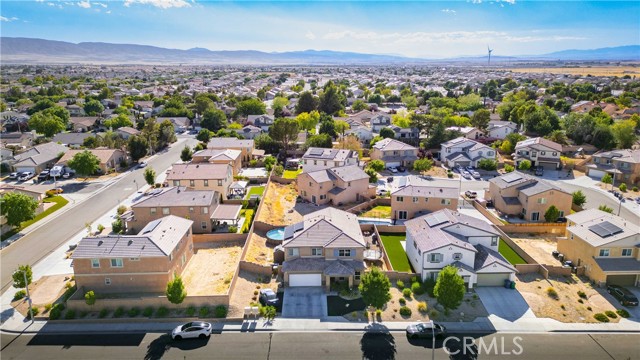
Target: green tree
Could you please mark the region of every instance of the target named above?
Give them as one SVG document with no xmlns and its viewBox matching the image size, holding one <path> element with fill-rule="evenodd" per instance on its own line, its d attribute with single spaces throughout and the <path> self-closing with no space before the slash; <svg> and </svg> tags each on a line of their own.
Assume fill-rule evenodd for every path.
<svg viewBox="0 0 640 360">
<path fill-rule="evenodd" d="M 49 114 L 43 111 L 43 112 L 34 113 L 28 121 L 29 128 L 36 131 L 38 133 L 43 134 L 47 137 L 51 137 L 60 132 L 64 131 L 66 127 L 65 123 L 59 117 L 52 114 Z"/>
<path fill-rule="evenodd" d="M 275 120 L 273 124 L 269 130 L 269 134 L 272 139 L 280 143 L 284 147 L 285 155 L 291 142 L 298 138 L 299 128 L 298 123 L 295 119 L 287 118 L 281 118 Z"/>
<path fill-rule="evenodd" d="M 518 165 L 518 170 L 520 170 L 525 171 L 530 169 L 531 167 L 531 163 L 530 161 L 525 159 L 525 160 L 520 161 L 520 162 Z"/>
<path fill-rule="evenodd" d="M 100 101 L 94 99 L 87 101 L 84 105 L 84 110 L 87 116 L 93 116 L 101 114 L 104 110 L 104 106 L 100 103 Z"/>
<path fill-rule="evenodd" d="M 214 108 L 216 107 L 211 107 L 204 111 L 201 121 L 201 127 L 215 132 L 223 128 L 227 125 L 227 118 L 225 113 L 221 110 Z"/>
<path fill-rule="evenodd" d="M 209 142 L 212 137 L 212 135 L 211 131 L 205 128 L 206 129 L 201 129 L 195 138 L 199 141 L 206 144 Z"/>
<path fill-rule="evenodd" d="M 317 134 L 319 135 L 314 135 L 308 138 L 305 144 L 307 148 L 311 147 L 326 148 L 332 148 L 333 145 L 331 137 L 327 134 Z"/>
<path fill-rule="evenodd" d="M 97 147 L 100 146 L 101 142 L 99 137 L 94 136 L 90 136 L 86 138 L 85 138 L 83 142 L 83 145 L 84 147 L 92 149 Z"/>
<path fill-rule="evenodd" d="M 546 138 L 556 143 L 563 145 L 567 145 L 568 143 L 568 138 L 566 132 L 563 130 L 553 130 Z"/>
<path fill-rule="evenodd" d="M 344 103 L 346 102 L 346 98 L 339 91 L 337 86 L 332 82 L 334 81 L 330 81 L 324 86 L 322 94 L 321 93 L 320 97 L 318 109 L 326 114 L 335 115 L 342 110 L 344 110 Z"/>
<path fill-rule="evenodd" d="M 148 166 L 149 167 L 146 167 L 143 174 L 146 182 L 148 183 L 146 184 L 153 186 L 155 183 L 156 173 L 154 169 L 152 167 Z"/>
<path fill-rule="evenodd" d="M 277 163 L 277 159 L 275 157 L 271 156 L 268 156 L 264 158 L 264 165 L 266 169 L 266 170 L 270 172 L 273 168 L 273 166 Z"/>
<path fill-rule="evenodd" d="M 278 96 L 273 99 L 272 104 L 272 108 L 274 111 L 274 115 L 279 118 L 282 114 L 284 108 L 289 104 L 289 100 L 284 97 Z"/>
<path fill-rule="evenodd" d="M 614 123 L 611 129 L 616 143 L 618 148 L 623 149 L 630 149 L 637 139 L 635 132 L 636 124 L 633 120 L 625 120 Z"/>
<path fill-rule="evenodd" d="M 71 169 L 75 170 L 78 175 L 88 176 L 94 174 L 99 168 L 100 162 L 99 158 L 90 151 L 86 150 L 76 154 L 66 163 Z"/>
<path fill-rule="evenodd" d="M 376 170 L 372 168 L 368 167 L 364 170 L 369 177 L 369 183 L 376 183 L 378 180 L 378 174 Z"/>
<path fill-rule="evenodd" d="M 364 100 L 360 99 L 354 101 L 351 107 L 353 111 L 357 112 L 368 109 L 368 105 L 367 104 Z"/>
<path fill-rule="evenodd" d="M 324 116 L 321 118 L 320 125 L 318 131 L 321 134 L 327 134 L 331 137 L 333 138 L 337 136 L 335 124 L 335 122 L 331 116 Z"/>
<path fill-rule="evenodd" d="M 481 159 L 478 163 L 478 168 L 489 171 L 496 170 L 497 166 L 497 164 L 496 160 L 490 159 Z"/>
<path fill-rule="evenodd" d="M 514 150 L 514 145 L 507 139 L 506 139 L 502 141 L 499 148 L 500 152 L 504 154 L 512 154 Z"/>
<path fill-rule="evenodd" d="M 246 117 L 249 115 L 261 115 L 266 113 L 266 107 L 263 102 L 256 98 L 252 98 L 240 102 L 237 104 L 235 114 L 237 116 L 241 116 Z"/>
<path fill-rule="evenodd" d="M 186 144 L 181 153 L 181 159 L 183 162 L 187 162 L 191 160 L 192 158 L 193 153 L 189 146 L 187 145 Z"/>
<path fill-rule="evenodd" d="M 462 301 L 465 293 L 465 284 L 463 278 L 458 273 L 458 268 L 451 266 L 445 266 L 439 273 L 434 289 L 434 294 L 439 304 L 441 304 L 445 309 L 450 310 L 458 308 Z"/>
<path fill-rule="evenodd" d="M 341 137 L 345 137 L 345 133 L 350 127 L 348 123 L 342 120 L 335 120 L 334 123 L 336 133 L 341 135 Z"/>
<path fill-rule="evenodd" d="M 579 190 L 572 193 L 572 202 L 577 206 L 582 207 L 586 202 L 586 197 L 582 191 L 580 190 Z"/>
<path fill-rule="evenodd" d="M 270 135 L 266 133 L 262 133 L 254 138 L 254 143 L 256 148 L 264 150 L 268 154 L 278 154 L 282 148 L 280 143 L 274 140 Z"/>
<path fill-rule="evenodd" d="M 551 205 L 547 210 L 544 215 L 545 221 L 549 223 L 553 223 L 554 222 L 560 217 L 560 213 L 558 209 L 555 205 Z"/>
<path fill-rule="evenodd" d="M 201 93 L 197 95 L 196 94 L 195 100 L 194 109 L 198 115 L 203 115 L 206 110 L 210 108 L 215 106 L 213 100 L 207 95 L 209 94 Z"/>
<path fill-rule="evenodd" d="M 418 101 L 415 95 L 409 95 L 407 96 L 402 96 L 401 100 L 406 106 L 408 110 L 410 110 L 415 109 L 418 105 Z"/>
<path fill-rule="evenodd" d="M 38 201 L 25 194 L 14 192 L 16 193 L 11 192 L 4 195 L 0 200 L 0 213 L 5 216 L 6 221 L 8 225 L 18 227 L 22 222 L 30 220 L 35 217 L 35 212 L 38 206 Z"/>
<path fill-rule="evenodd" d="M 372 149 L 376 143 L 383 139 L 380 135 L 373 137 L 369 144 Z"/>
<path fill-rule="evenodd" d="M 305 113 L 310 113 L 317 109 L 317 100 L 311 92 L 306 91 L 300 94 L 300 97 L 297 104 L 295 109 L 297 114 Z"/>
<path fill-rule="evenodd" d="M 296 116 L 296 120 L 298 121 L 300 129 L 308 132 L 315 129 L 315 128 L 318 123 L 320 118 L 320 114 L 316 111 L 312 111 L 311 113 L 303 112 Z"/>
<path fill-rule="evenodd" d="M 613 213 L 613 208 L 609 207 L 605 205 L 601 205 L 597 208 L 600 210 L 608 213 Z"/>
<path fill-rule="evenodd" d="M 385 169 L 385 165 L 384 161 L 377 159 L 369 162 L 367 166 L 372 169 L 378 172 L 379 172 Z"/>
<path fill-rule="evenodd" d="M 94 292 L 95 291 L 87 291 L 84 296 L 86 304 L 90 306 L 94 305 L 96 301 L 96 296 Z"/>
<path fill-rule="evenodd" d="M 128 148 L 129 154 L 133 162 L 137 162 L 140 159 L 147 155 L 148 149 L 148 144 L 147 140 L 143 137 L 138 135 L 134 135 L 129 138 L 128 144 Z"/>
<path fill-rule="evenodd" d="M 31 285 L 33 275 L 32 274 L 32 269 L 30 265 L 19 265 L 17 270 L 12 274 L 13 284 L 13 288 L 26 288 L 30 283 Z M 25 273 L 26 275 L 26 284 L 25 281 Z"/>
<path fill-rule="evenodd" d="M 383 138 L 392 138 L 392 140 L 395 136 L 395 132 L 390 128 L 386 127 L 380 130 L 380 136 Z"/>
<path fill-rule="evenodd" d="M 106 128 L 115 130 L 121 127 L 133 127 L 133 124 L 131 120 L 127 115 L 121 114 L 114 118 L 113 118 L 103 121 L 103 124 Z"/>
<path fill-rule="evenodd" d="M 415 161 L 413 165 L 413 170 L 415 171 L 422 172 L 429 171 L 433 166 L 433 161 L 427 158 L 423 158 Z"/>
<path fill-rule="evenodd" d="M 118 217 L 111 225 L 112 225 L 112 232 L 116 234 L 122 234 L 124 231 L 124 225 L 122 219 Z"/>
<path fill-rule="evenodd" d="M 370 271 L 363 273 L 359 286 L 359 290 L 366 305 L 371 306 L 377 309 L 382 309 L 391 298 L 390 290 L 391 284 L 389 279 L 378 267 L 373 267 Z"/>
<path fill-rule="evenodd" d="M 36 113 L 51 107 L 56 106 L 56 105 L 52 100 L 48 99 L 43 99 L 38 101 L 37 101 L 34 106 L 33 106 L 27 110 L 27 115 L 32 115 Z"/>
<path fill-rule="evenodd" d="M 474 113 L 470 121 L 472 126 L 473 126 L 481 130 L 486 130 L 489 124 L 490 118 L 490 111 L 486 109 L 479 109 L 474 112 Z"/>
<path fill-rule="evenodd" d="M 611 175 L 607 173 L 601 178 L 601 182 L 605 184 L 612 184 L 612 182 L 613 180 Z"/>
<path fill-rule="evenodd" d="M 175 304 L 179 304 L 183 302 L 187 295 L 183 282 L 180 276 L 175 275 L 173 280 L 169 281 L 167 285 L 166 294 L 167 298 L 171 303 Z"/>
</svg>

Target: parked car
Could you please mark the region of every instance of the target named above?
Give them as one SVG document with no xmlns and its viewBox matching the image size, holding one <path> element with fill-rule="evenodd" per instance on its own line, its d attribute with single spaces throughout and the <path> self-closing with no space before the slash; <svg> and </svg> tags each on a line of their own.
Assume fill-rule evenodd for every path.
<svg viewBox="0 0 640 360">
<path fill-rule="evenodd" d="M 61 194 L 65 191 L 62 188 L 58 187 L 57 188 L 53 188 L 51 191 L 55 194 Z"/>
<path fill-rule="evenodd" d="M 477 193 L 474 191 L 467 190 L 465 193 L 465 195 L 467 198 L 474 199 L 477 197 Z"/>
<path fill-rule="evenodd" d="M 23 172 L 19 174 L 18 181 L 26 181 L 34 177 L 36 175 L 32 172 Z"/>
<path fill-rule="evenodd" d="M 474 179 L 479 179 L 481 178 L 481 174 L 480 173 L 476 171 L 472 171 L 471 174 Z"/>
<path fill-rule="evenodd" d="M 64 175 L 66 173 L 65 169 L 66 170 L 65 166 L 59 165 L 55 165 L 50 171 L 49 176 L 54 178 L 58 178 Z"/>
<path fill-rule="evenodd" d="M 398 171 L 399 170 L 395 167 L 389 167 L 388 170 L 392 173 L 397 173 Z"/>
<path fill-rule="evenodd" d="M 38 176 L 38 181 L 45 181 L 49 179 L 49 170 L 44 170 L 46 171 L 42 171 Z"/>
<path fill-rule="evenodd" d="M 544 172 L 544 168 L 541 166 L 539 166 L 535 168 L 535 175 L 540 176 L 542 176 Z"/>
<path fill-rule="evenodd" d="M 138 163 L 138 168 L 143 168 L 147 166 L 147 162 L 143 161 Z"/>
<path fill-rule="evenodd" d="M 635 200 L 636 203 L 640 204 L 640 197 L 637 197 Z"/>
<path fill-rule="evenodd" d="M 466 166 L 465 169 L 466 170 L 471 173 L 472 172 L 476 169 L 472 166 Z"/>
<path fill-rule="evenodd" d="M 172 331 L 171 335 L 174 340 L 180 340 L 190 338 L 198 338 L 203 339 L 210 336 L 212 331 L 212 325 L 209 323 L 196 321 L 198 322 L 190 322 L 183 325 L 179 325 Z"/>
<path fill-rule="evenodd" d="M 397 169 L 399 172 L 405 172 L 406 170 L 406 168 L 402 166 L 398 166 Z"/>
<path fill-rule="evenodd" d="M 71 170 L 70 170 L 66 172 L 61 176 L 65 179 L 67 179 L 73 177 L 75 175 L 75 171 Z"/>
<path fill-rule="evenodd" d="M 638 306 L 638 299 L 632 292 L 625 288 L 617 285 L 607 285 L 607 292 L 617 299 L 623 306 Z"/>
<path fill-rule="evenodd" d="M 559 217 L 556 221 L 556 223 L 565 223 L 567 222 L 567 218 L 565 217 Z"/>
<path fill-rule="evenodd" d="M 376 190 L 376 194 L 379 196 L 384 196 L 389 191 L 386 188 L 382 187 L 378 187 Z"/>
<path fill-rule="evenodd" d="M 280 304 L 280 300 L 272 289 L 262 289 L 260 290 L 259 299 L 260 303 L 264 306 L 272 306 L 276 307 Z"/>
<path fill-rule="evenodd" d="M 17 179 L 19 175 L 19 173 L 17 172 L 14 172 L 10 173 L 9 177 L 12 179 Z"/>
<path fill-rule="evenodd" d="M 472 179 L 472 176 L 468 171 L 464 170 L 466 171 L 462 171 L 462 173 L 461 173 L 464 178 L 470 180 Z"/>
<path fill-rule="evenodd" d="M 418 338 L 431 338 L 435 335 L 436 338 L 442 338 L 446 337 L 447 333 L 446 327 L 440 324 L 436 323 L 420 323 L 413 325 L 409 325 L 406 329 L 406 336 L 413 339 Z"/>
<path fill-rule="evenodd" d="M 455 165 L 453 169 L 454 170 L 460 173 L 464 170 L 463 169 L 462 166 L 458 165 Z"/>
</svg>

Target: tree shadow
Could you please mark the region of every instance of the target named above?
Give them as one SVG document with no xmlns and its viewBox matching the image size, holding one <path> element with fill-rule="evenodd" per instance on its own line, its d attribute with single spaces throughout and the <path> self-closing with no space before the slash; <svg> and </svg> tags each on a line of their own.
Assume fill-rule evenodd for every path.
<svg viewBox="0 0 640 360">
<path fill-rule="evenodd" d="M 394 360 L 397 352 L 395 339 L 386 326 L 377 323 L 373 323 L 365 328 L 365 332 L 360 342 L 363 360 Z"/>
<path fill-rule="evenodd" d="M 408 342 L 412 345 L 422 347 L 426 349 L 443 349 L 449 356 L 450 360 L 478 360 L 478 348 L 476 344 L 477 339 L 491 334 L 491 332 L 485 332 L 487 333 L 459 334 L 450 334 L 445 337 L 437 338 L 434 342 L 431 338 L 415 339 L 408 338 Z"/>
<path fill-rule="evenodd" d="M 169 334 L 163 334 L 163 335 L 155 339 L 148 345 L 144 360 L 159 360 L 172 348 L 176 348 L 185 351 L 194 350 L 208 345 L 210 337 L 203 339 L 184 339 L 179 341 L 173 340 Z"/>
</svg>

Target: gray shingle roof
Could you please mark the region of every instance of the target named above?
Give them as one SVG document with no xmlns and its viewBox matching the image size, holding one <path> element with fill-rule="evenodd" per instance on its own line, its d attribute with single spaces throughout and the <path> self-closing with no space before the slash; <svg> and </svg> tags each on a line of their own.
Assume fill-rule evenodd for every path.
<svg viewBox="0 0 640 360">
<path fill-rule="evenodd" d="M 476 249 L 479 251 L 475 254 L 474 265 L 474 270 L 478 271 L 491 265 L 495 263 L 499 264 L 512 270 L 516 271 L 515 267 L 508 262 L 502 255 L 497 252 L 482 245 L 476 245 Z"/>
<path fill-rule="evenodd" d="M 132 205 L 133 209 L 140 207 L 185 206 L 208 206 L 216 202 L 220 195 L 215 191 L 201 190 L 189 190 L 185 187 L 170 187 L 157 194 L 147 197 Z"/>
<path fill-rule="evenodd" d="M 210 140 L 207 146 L 208 148 L 213 149 L 239 148 L 254 148 L 254 140 L 250 140 L 233 138 L 227 138 L 221 137 L 219 138 L 214 138 Z"/>
<path fill-rule="evenodd" d="M 599 247 L 623 239 L 635 236 L 637 237 L 640 233 L 640 226 L 637 222 L 629 221 L 625 219 L 598 209 L 592 208 L 575 213 L 567 216 L 567 220 L 575 225 L 567 226 L 567 231 L 595 247 Z M 604 220 L 622 229 L 623 231 L 614 235 L 605 237 L 601 237 L 589 229 L 590 226 L 604 222 Z"/>
<path fill-rule="evenodd" d="M 628 272 L 640 272 L 640 261 L 633 258 L 595 258 L 596 262 L 602 271 Z"/>
<path fill-rule="evenodd" d="M 174 164 L 172 168 L 167 176 L 166 180 L 202 180 L 223 179 L 227 178 L 230 166 L 229 164 L 196 163 L 190 163 L 188 164 Z"/>
<path fill-rule="evenodd" d="M 294 233 L 293 239 L 284 240 L 283 247 L 310 246 L 339 248 L 357 248 L 364 247 L 365 241 L 360 230 L 356 215 L 337 209 L 328 206 L 327 208 L 305 215 L 302 230 Z"/>
<path fill-rule="evenodd" d="M 378 141 L 372 148 L 379 149 L 384 151 L 399 150 L 418 150 L 414 147 L 400 141 L 394 139 L 388 138 Z"/>
<path fill-rule="evenodd" d="M 363 261 L 355 260 L 326 260 L 322 258 L 296 258 L 284 262 L 282 268 L 282 272 L 322 272 L 326 275 L 337 276 L 343 275 L 345 276 L 354 275 L 355 271 L 363 271 L 366 267 Z"/>
</svg>

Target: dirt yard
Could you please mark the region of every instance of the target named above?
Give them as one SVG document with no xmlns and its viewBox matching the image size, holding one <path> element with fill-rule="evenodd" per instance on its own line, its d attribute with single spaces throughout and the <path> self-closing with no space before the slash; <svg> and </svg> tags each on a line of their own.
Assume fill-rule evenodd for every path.
<svg viewBox="0 0 640 360">
<path fill-rule="evenodd" d="M 257 296 L 255 292 L 262 288 L 270 288 L 275 291 L 277 291 L 278 283 L 275 278 L 262 275 L 258 275 L 245 271 L 240 271 L 235 287 L 230 300 L 229 314 L 228 317 L 242 317 L 243 315 L 244 307 L 249 306 L 251 302 L 257 302 Z"/>
<path fill-rule="evenodd" d="M 260 212 L 257 216 L 256 220 L 269 224 L 279 226 L 285 226 L 302 220 L 300 214 L 295 212 L 294 208 L 296 204 L 297 191 L 294 184 L 286 185 L 279 184 L 274 182 L 270 182 L 264 194 L 262 207 Z"/>
<path fill-rule="evenodd" d="M 45 276 L 33 282 L 29 285 L 29 289 L 33 304 L 33 307 L 39 309 L 40 314 L 45 313 L 44 309 L 45 305 L 54 303 L 62 297 L 66 289 L 65 284 L 69 283 L 71 278 L 72 274 Z M 26 315 L 29 311 L 27 302 L 23 299 L 12 302 L 12 306 L 23 315 Z M 14 289 L 17 291 L 20 289 Z"/>
<path fill-rule="evenodd" d="M 557 250 L 557 237 L 543 234 L 523 237 L 524 234 L 509 234 L 510 237 L 528 254 L 534 258 L 539 264 L 560 265 L 560 262 L 552 256 L 552 251 Z"/>
<path fill-rule="evenodd" d="M 209 295 L 219 295 L 227 293 L 238 263 L 243 248 L 237 243 L 230 242 L 228 243 L 216 243 L 209 248 L 197 250 L 189 262 L 182 276 L 185 286 L 188 295 L 196 296 Z"/>
<path fill-rule="evenodd" d="M 434 166 L 429 170 L 427 171 L 422 173 L 422 175 L 430 176 L 438 178 L 447 178 L 447 171 L 443 168 L 438 166 Z"/>
<path fill-rule="evenodd" d="M 245 261 L 251 262 L 264 265 L 272 264 L 274 260 L 273 256 L 273 252 L 274 246 L 267 243 L 266 233 L 258 231 L 254 231 L 248 239 L 249 243 L 249 248 L 245 256 Z"/>
<path fill-rule="evenodd" d="M 603 313 L 608 310 L 615 311 L 616 309 L 605 297 L 606 290 L 592 287 L 589 282 L 574 275 L 570 277 L 550 277 L 547 281 L 538 273 L 517 275 L 517 287 L 529 306 L 538 317 L 548 317 L 563 322 L 578 322 L 597 323 L 593 316 L 597 313 Z M 552 287 L 557 293 L 557 299 L 551 297 L 547 292 Z M 586 298 L 580 298 L 578 291 L 584 291 Z M 619 321 L 619 317 L 614 319 L 608 319 L 612 322 Z"/>
</svg>

